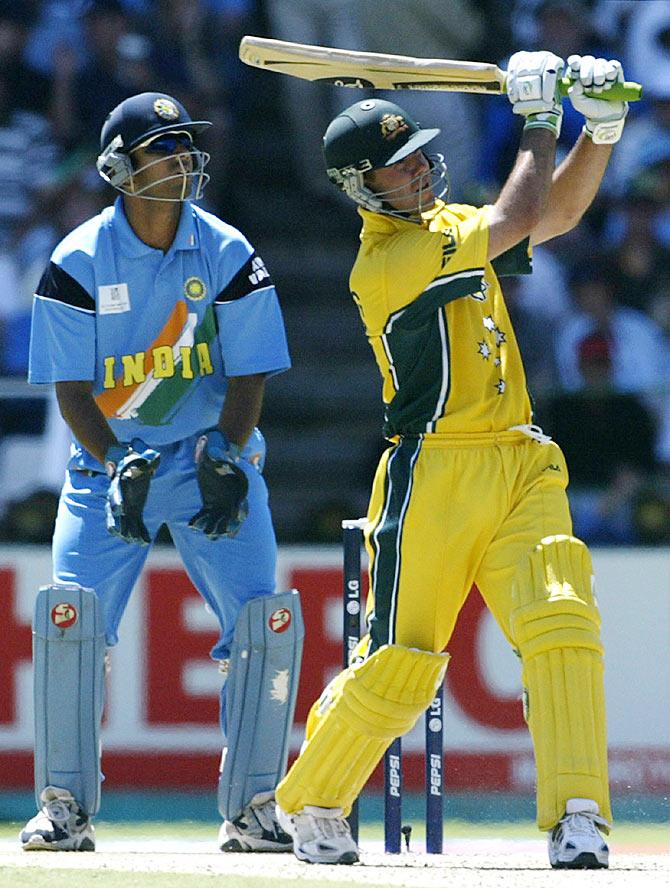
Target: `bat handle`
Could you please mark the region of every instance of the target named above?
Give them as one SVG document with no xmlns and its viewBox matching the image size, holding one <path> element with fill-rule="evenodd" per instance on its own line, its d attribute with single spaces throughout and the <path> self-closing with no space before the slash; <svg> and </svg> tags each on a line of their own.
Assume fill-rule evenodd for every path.
<svg viewBox="0 0 670 888">
<path fill-rule="evenodd" d="M 586 92 L 585 95 L 595 98 L 603 99 L 609 101 L 625 101 L 632 102 L 640 100 L 642 96 L 642 85 L 632 81 L 626 81 L 622 83 L 616 83 L 609 89 L 601 93 L 592 93 Z M 562 78 L 559 87 L 560 95 L 567 96 L 569 87 L 575 82 L 568 78 Z"/>
</svg>

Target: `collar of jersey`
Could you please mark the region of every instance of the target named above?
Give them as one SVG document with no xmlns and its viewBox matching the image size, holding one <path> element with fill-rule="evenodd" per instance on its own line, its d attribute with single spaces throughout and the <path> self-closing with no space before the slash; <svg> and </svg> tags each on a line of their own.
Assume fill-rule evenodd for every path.
<svg viewBox="0 0 670 888">
<path fill-rule="evenodd" d="M 364 221 L 366 231 L 389 231 L 401 228 L 409 225 L 415 227 L 420 223 L 418 219 L 403 219 L 397 216 L 393 216 L 368 210 L 362 207 L 358 207 L 358 212 Z M 429 222 L 446 206 L 443 201 L 437 200 L 434 207 L 422 214 L 421 218 L 424 223 Z"/>
<path fill-rule="evenodd" d="M 137 257 L 154 252 L 154 248 L 142 241 L 134 232 L 128 221 L 123 208 L 123 200 L 121 196 L 115 200 L 113 222 L 127 255 Z M 197 228 L 195 222 L 193 208 L 190 201 L 183 202 L 180 220 L 174 240 L 168 252 L 173 252 L 177 250 L 189 250 L 198 249 L 199 245 Z"/>
</svg>

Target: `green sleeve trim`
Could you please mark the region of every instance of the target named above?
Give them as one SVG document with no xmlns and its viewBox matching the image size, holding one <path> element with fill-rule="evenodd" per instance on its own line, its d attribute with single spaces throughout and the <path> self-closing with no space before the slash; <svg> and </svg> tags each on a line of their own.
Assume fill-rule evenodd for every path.
<svg viewBox="0 0 670 888">
<path fill-rule="evenodd" d="M 495 272 L 498 277 L 526 274 L 532 274 L 532 262 L 529 252 L 529 236 L 522 241 L 498 256 L 491 263 Z"/>
<path fill-rule="evenodd" d="M 393 328 L 409 329 L 418 327 L 426 323 L 434 313 L 436 309 L 454 300 L 468 296 L 475 296 L 482 291 L 484 270 L 480 268 L 466 270 L 455 274 L 439 277 L 430 283 L 417 299 L 405 307 L 395 312 L 388 318 L 384 332 L 388 334 Z"/>
</svg>

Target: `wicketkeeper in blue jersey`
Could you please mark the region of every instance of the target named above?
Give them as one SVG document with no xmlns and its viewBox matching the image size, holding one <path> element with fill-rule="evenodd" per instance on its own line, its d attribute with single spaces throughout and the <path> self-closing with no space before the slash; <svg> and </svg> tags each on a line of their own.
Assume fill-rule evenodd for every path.
<svg viewBox="0 0 670 888">
<path fill-rule="evenodd" d="M 160 93 L 141 93 L 122 102 L 108 116 L 101 131 L 100 175 L 120 193 L 114 204 L 67 235 L 55 249 L 34 296 L 29 382 L 55 384 L 60 411 L 74 436 L 53 539 L 53 584 L 39 591 L 34 620 L 35 718 L 35 787 L 38 812 L 20 833 L 25 850 L 95 850 L 93 819 L 100 805 L 100 730 L 106 650 L 115 644 L 122 614 L 160 526 L 165 522 L 191 579 L 219 621 L 220 636 L 211 654 L 227 674 L 221 696 L 221 721 L 225 739 L 219 786 L 219 807 L 224 820 L 218 839 L 223 851 L 290 851 L 292 839 L 276 824 L 273 790 L 285 770 L 302 647 L 302 621 L 297 593 L 275 593 L 276 545 L 263 475 L 265 444 L 258 427 L 266 377 L 290 367 L 282 315 L 275 288 L 263 262 L 241 232 L 194 205 L 206 185 L 208 155 L 198 148 L 198 136 L 211 124 L 192 120 L 179 101 Z M 170 657 L 170 640 L 165 638 L 165 656 Z M 285 693 L 276 693 L 278 674 Z"/>
</svg>

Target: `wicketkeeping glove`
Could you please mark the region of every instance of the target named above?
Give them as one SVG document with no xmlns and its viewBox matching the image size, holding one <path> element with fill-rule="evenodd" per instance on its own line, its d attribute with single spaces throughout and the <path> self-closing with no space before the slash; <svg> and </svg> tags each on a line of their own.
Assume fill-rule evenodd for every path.
<svg viewBox="0 0 670 888">
<path fill-rule="evenodd" d="M 559 89 L 559 83 L 564 67 L 564 60 L 548 51 L 530 52 L 521 51 L 513 54 L 508 63 L 506 83 L 507 94 L 513 107 L 513 112 L 527 117 L 524 129 L 540 127 L 550 129 L 559 138 L 563 111 Z"/>
<path fill-rule="evenodd" d="M 147 529 L 143 521 L 143 510 L 149 490 L 150 481 L 160 462 L 160 454 L 138 439 L 134 439 L 130 446 L 114 445 L 108 451 L 105 457 L 105 466 L 111 479 L 107 494 L 106 511 L 107 528 L 110 533 L 121 537 L 124 541 L 147 545 L 151 542 Z"/>
<path fill-rule="evenodd" d="M 585 116 L 585 130 L 595 144 L 614 144 L 620 139 L 628 110 L 628 102 L 608 101 L 584 95 L 585 91 L 592 93 L 604 93 L 616 83 L 625 81 L 621 62 L 590 56 L 571 55 L 568 59 L 567 76 L 574 82 L 567 92 L 574 109 Z"/>
<path fill-rule="evenodd" d="M 240 466 L 242 448 L 230 442 L 225 435 L 215 429 L 200 437 L 196 446 L 197 479 L 204 507 L 189 521 L 189 527 L 202 532 L 211 540 L 216 540 L 223 536 L 234 538 L 248 514 L 248 480 L 244 471 Z"/>
</svg>

